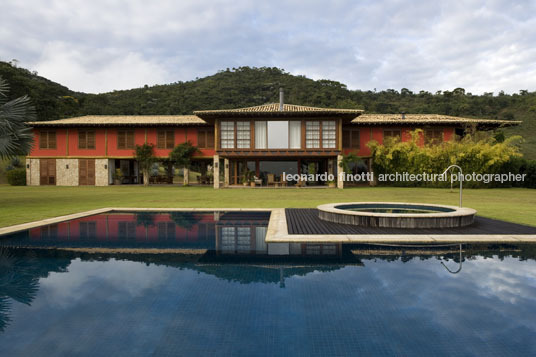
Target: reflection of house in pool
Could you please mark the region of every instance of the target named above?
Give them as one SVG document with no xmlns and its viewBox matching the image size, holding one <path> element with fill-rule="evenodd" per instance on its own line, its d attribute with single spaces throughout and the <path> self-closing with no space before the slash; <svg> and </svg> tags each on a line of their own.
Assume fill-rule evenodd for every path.
<svg viewBox="0 0 536 357">
<path fill-rule="evenodd" d="M 253 211 L 203 212 L 175 211 L 177 212 L 115 212 L 95 215 L 35 228 L 6 236 L 0 240 L 0 246 L 30 247 L 97 248 L 194 249 L 208 250 L 217 255 L 267 255 L 269 246 L 265 241 L 270 212 Z M 285 254 L 315 256 L 341 256 L 341 244 L 300 244 L 289 244 Z"/>
</svg>

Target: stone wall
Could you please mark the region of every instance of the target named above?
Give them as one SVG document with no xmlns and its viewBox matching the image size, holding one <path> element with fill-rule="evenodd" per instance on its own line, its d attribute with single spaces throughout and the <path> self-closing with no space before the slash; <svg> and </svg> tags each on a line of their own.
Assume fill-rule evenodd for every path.
<svg viewBox="0 0 536 357">
<path fill-rule="evenodd" d="M 56 159 L 56 185 L 61 186 L 78 186 L 79 182 L 79 170 L 78 159 Z"/>
<path fill-rule="evenodd" d="M 95 162 L 95 185 L 98 186 L 108 186 L 109 184 L 109 167 L 110 169 L 109 160 L 107 159 L 96 159 Z"/>
<path fill-rule="evenodd" d="M 26 159 L 26 179 L 27 185 L 36 186 L 40 185 L 40 163 L 39 159 Z"/>
</svg>

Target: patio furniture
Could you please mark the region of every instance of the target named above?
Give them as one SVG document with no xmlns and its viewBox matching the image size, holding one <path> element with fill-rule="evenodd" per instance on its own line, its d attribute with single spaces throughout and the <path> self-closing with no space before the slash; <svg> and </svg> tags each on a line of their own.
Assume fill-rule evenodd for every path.
<svg viewBox="0 0 536 357">
<path fill-rule="evenodd" d="M 280 179 L 281 186 L 286 187 L 287 187 L 287 182 L 285 178 L 285 175 L 283 174 L 281 174 Z"/>
<path fill-rule="evenodd" d="M 253 182 L 255 183 L 255 187 L 257 185 L 262 186 L 262 179 L 258 178 L 257 176 L 253 176 L 253 180 L 254 180 Z"/>
<path fill-rule="evenodd" d="M 273 185 L 275 186 L 275 175 L 273 174 L 267 174 L 267 184 L 268 186 Z"/>
</svg>

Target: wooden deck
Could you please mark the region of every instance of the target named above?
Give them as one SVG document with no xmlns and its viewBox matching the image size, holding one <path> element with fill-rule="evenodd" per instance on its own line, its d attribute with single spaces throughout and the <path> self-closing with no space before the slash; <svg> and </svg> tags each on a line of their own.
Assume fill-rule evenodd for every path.
<svg viewBox="0 0 536 357">
<path fill-rule="evenodd" d="M 324 221 L 319 218 L 317 209 L 285 209 L 288 230 L 288 234 L 293 235 L 351 235 L 370 234 L 393 235 L 407 234 L 418 235 L 485 235 L 492 235 L 505 234 L 509 235 L 536 234 L 536 227 L 529 226 L 476 216 L 473 224 L 467 227 L 435 229 L 420 229 L 386 228 L 362 227 L 335 223 Z"/>
</svg>

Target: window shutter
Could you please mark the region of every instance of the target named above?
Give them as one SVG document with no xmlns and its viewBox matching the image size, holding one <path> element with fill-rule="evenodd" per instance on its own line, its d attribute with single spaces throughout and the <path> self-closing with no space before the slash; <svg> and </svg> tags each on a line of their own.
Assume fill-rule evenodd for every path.
<svg viewBox="0 0 536 357">
<path fill-rule="evenodd" d="M 48 132 L 48 148 L 51 149 L 56 149 L 56 132 Z"/>
<path fill-rule="evenodd" d="M 39 148 L 41 149 L 45 149 L 47 148 L 47 144 L 48 138 L 47 132 L 41 131 L 39 135 Z"/>
<path fill-rule="evenodd" d="M 172 149 L 174 146 L 174 131 L 167 131 L 166 134 L 166 148 L 168 149 Z"/>
<path fill-rule="evenodd" d="M 95 141 L 95 133 L 94 131 L 90 131 L 86 133 L 87 145 L 87 149 L 95 149 L 96 142 Z"/>
<path fill-rule="evenodd" d="M 207 132 L 204 130 L 199 130 L 198 133 L 198 145 L 196 145 L 200 148 L 206 148 L 206 136 Z"/>
<path fill-rule="evenodd" d="M 126 147 L 126 133 L 123 131 L 118 131 L 117 134 L 118 145 L 118 149 L 125 149 Z"/>
<path fill-rule="evenodd" d="M 133 149 L 134 147 L 134 131 L 128 131 L 127 134 L 127 148 L 129 149 Z"/>
<path fill-rule="evenodd" d="M 85 131 L 79 130 L 78 135 L 78 139 L 79 145 L 77 146 L 81 149 L 85 149 L 87 148 L 86 133 Z"/>
<path fill-rule="evenodd" d="M 357 130 L 352 130 L 351 135 L 351 148 L 358 149 L 359 149 L 360 145 L 359 140 L 360 140 L 359 135 L 359 131 Z"/>
<path fill-rule="evenodd" d="M 351 147 L 350 132 L 351 131 L 345 130 L 344 130 L 342 134 L 343 148 L 349 148 Z"/>
<path fill-rule="evenodd" d="M 165 141 L 166 143 L 165 136 L 165 132 L 160 130 L 157 133 L 157 148 L 161 149 L 165 148 Z"/>
<path fill-rule="evenodd" d="M 214 148 L 214 131 L 212 130 L 210 130 L 206 132 L 206 146 L 204 147 L 210 148 Z"/>
</svg>

